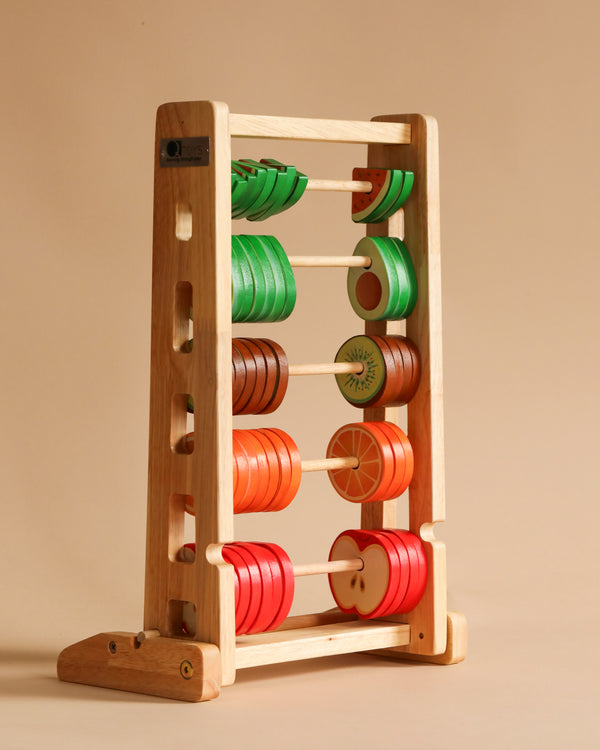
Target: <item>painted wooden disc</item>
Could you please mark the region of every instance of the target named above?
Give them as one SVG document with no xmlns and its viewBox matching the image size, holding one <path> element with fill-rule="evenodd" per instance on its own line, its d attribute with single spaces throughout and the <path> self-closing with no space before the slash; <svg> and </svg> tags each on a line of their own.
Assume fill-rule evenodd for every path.
<svg viewBox="0 0 600 750">
<path fill-rule="evenodd" d="M 365 408 L 381 394 L 386 381 L 386 367 L 388 363 L 380 347 L 370 336 L 358 335 L 347 340 L 340 348 L 335 357 L 335 363 L 350 363 L 361 362 L 363 366 L 363 372 L 339 375 L 335 375 L 337 384 L 343 396 L 348 402 L 361 408 Z"/>
<path fill-rule="evenodd" d="M 291 493 L 290 490 L 292 482 L 292 463 L 290 455 L 286 445 L 280 436 L 268 429 L 260 429 L 259 431 L 273 446 L 277 458 L 279 469 L 279 481 L 277 489 L 271 502 L 265 510 L 272 511 L 280 510 L 286 507 L 291 501 L 290 497 Z"/>
<path fill-rule="evenodd" d="M 388 488 L 395 464 L 384 458 L 387 454 L 384 442 L 378 433 L 370 429 L 370 423 L 362 422 L 349 424 L 342 427 L 332 436 L 327 449 L 327 458 L 352 457 L 358 458 L 360 464 L 355 468 L 346 468 L 329 470 L 328 475 L 336 491 L 347 500 L 358 503 L 369 502 L 385 499 L 383 492 Z"/>
<path fill-rule="evenodd" d="M 269 339 L 259 339 L 272 350 L 277 362 L 277 378 L 272 399 L 262 413 L 273 413 L 281 404 L 287 391 L 289 376 L 289 365 L 287 355 L 281 346 L 275 342 Z"/>
<path fill-rule="evenodd" d="M 277 561 L 281 571 L 282 591 L 281 603 L 277 614 L 269 628 L 271 630 L 278 628 L 288 616 L 293 602 L 295 587 L 295 580 L 292 562 L 286 552 L 280 547 L 273 543 L 259 543 L 264 547 L 269 550 Z"/>
<path fill-rule="evenodd" d="M 333 543 L 329 556 L 329 561 L 360 558 L 364 561 L 362 570 L 329 574 L 330 589 L 338 607 L 345 613 L 354 613 L 364 618 L 373 617 L 389 603 L 397 588 L 397 577 L 398 571 L 394 571 L 389 553 L 381 538 L 366 530 L 348 530 L 340 534 Z"/>
</svg>

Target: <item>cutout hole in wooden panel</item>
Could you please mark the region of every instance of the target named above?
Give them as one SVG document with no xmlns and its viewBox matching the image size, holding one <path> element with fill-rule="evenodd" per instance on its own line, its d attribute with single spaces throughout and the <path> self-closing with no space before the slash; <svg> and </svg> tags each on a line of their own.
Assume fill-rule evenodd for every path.
<svg viewBox="0 0 600 750">
<path fill-rule="evenodd" d="M 185 538 L 185 514 L 186 503 L 193 507 L 193 500 L 192 496 L 184 494 L 172 494 L 169 499 L 169 523 L 168 546 L 168 553 L 169 559 L 173 562 L 189 562 L 182 558 L 181 553 Z"/>
<path fill-rule="evenodd" d="M 182 202 L 178 202 L 176 205 L 176 212 L 175 233 L 178 240 L 185 241 L 189 241 L 192 236 L 192 212 L 190 204 Z"/>
<path fill-rule="evenodd" d="M 193 439 L 187 439 L 186 434 L 194 431 L 194 424 L 193 413 L 188 412 L 188 407 L 193 411 L 193 399 L 190 394 L 183 393 L 173 394 L 172 400 L 170 445 L 173 452 L 183 454 L 192 454 L 194 447 Z"/>
<path fill-rule="evenodd" d="M 168 613 L 169 621 L 169 636 L 174 637 L 191 637 L 195 636 L 196 630 L 196 608 L 194 603 L 180 600 L 170 600 Z"/>
<path fill-rule="evenodd" d="M 184 353 L 190 353 L 192 349 L 191 339 L 193 334 L 192 329 L 193 322 L 191 316 L 193 301 L 193 291 L 192 286 L 189 282 L 181 281 L 176 284 L 174 295 L 173 318 L 173 346 L 175 350 Z"/>
</svg>

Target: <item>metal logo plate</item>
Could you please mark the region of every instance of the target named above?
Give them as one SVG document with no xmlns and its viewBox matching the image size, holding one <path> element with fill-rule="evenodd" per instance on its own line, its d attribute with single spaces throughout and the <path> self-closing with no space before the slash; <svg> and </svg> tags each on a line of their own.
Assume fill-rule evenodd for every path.
<svg viewBox="0 0 600 750">
<path fill-rule="evenodd" d="M 210 140 L 208 136 L 202 137 L 174 138 L 160 139 L 160 167 L 175 167 L 208 166 L 210 162 Z"/>
</svg>

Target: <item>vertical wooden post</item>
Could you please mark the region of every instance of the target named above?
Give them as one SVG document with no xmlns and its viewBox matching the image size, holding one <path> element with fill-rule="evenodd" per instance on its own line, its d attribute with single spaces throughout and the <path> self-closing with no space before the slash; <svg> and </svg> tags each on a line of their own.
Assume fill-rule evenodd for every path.
<svg viewBox="0 0 600 750">
<path fill-rule="evenodd" d="M 209 564 L 205 551 L 210 544 L 228 542 L 233 538 L 231 363 L 231 246 L 230 225 L 231 207 L 229 114 L 226 104 L 209 102 L 163 104 L 157 114 L 155 157 L 149 470 L 144 630 L 157 629 L 164 636 L 181 636 L 181 602 L 191 602 L 196 608 L 195 640 L 217 645 L 221 654 L 224 685 L 232 683 L 235 675 L 235 636 L 232 568 Z M 196 511 L 196 555 L 193 564 L 176 561 L 176 554 L 183 541 L 184 496 L 192 496 Z M 177 157 L 194 152 L 194 144 L 181 139 L 208 137 L 206 162 L 183 167 Z M 186 431 L 186 407 L 188 395 L 194 399 L 194 451 L 188 454 L 180 442 Z M 187 323 L 187 309 L 191 300 L 193 308 L 193 347 L 190 352 L 180 345 Z M 160 149 L 166 138 L 173 160 L 161 166 Z"/>
<path fill-rule="evenodd" d="M 439 166 L 437 122 L 434 118 L 422 115 L 388 115 L 372 118 L 376 121 L 406 123 L 411 125 L 411 144 L 393 145 L 370 144 L 367 164 L 373 167 L 406 169 L 415 172 L 415 182 L 412 192 L 404 207 L 405 241 L 414 264 L 418 287 L 416 308 L 406 321 L 407 336 L 416 343 L 422 358 L 422 381 L 415 396 L 408 405 L 408 435 L 415 453 L 415 472 L 409 490 L 409 508 L 410 530 L 424 541 L 429 565 L 428 584 L 423 598 L 415 610 L 401 619 L 411 625 L 411 644 L 400 649 L 417 654 L 442 654 L 446 647 L 447 623 L 445 545 L 433 538 L 433 525 L 445 519 L 443 422 L 443 398 L 441 284 L 439 210 Z M 362 526 L 373 527 L 387 524 L 392 513 L 386 508 L 367 508 L 363 510 Z M 369 225 L 369 234 L 387 233 L 385 225 Z M 367 411 L 364 418 L 383 419 L 385 414 L 371 414 Z M 380 329 L 371 331 L 367 325 L 367 333 L 380 333 Z M 384 331 L 384 323 L 369 325 L 378 326 Z"/>
</svg>

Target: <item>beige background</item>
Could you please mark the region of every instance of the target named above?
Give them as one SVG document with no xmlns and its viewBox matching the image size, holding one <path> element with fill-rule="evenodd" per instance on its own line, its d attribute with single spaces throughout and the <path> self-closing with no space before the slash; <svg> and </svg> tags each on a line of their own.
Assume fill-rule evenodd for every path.
<svg viewBox="0 0 600 750">
<path fill-rule="evenodd" d="M 95 2 L 4 2 L 0 21 L 2 166 L 0 180 L 1 252 L 0 485 L 3 499 L 0 648 L 0 744 L 3 748 L 96 747 L 310 748 L 408 745 L 415 747 L 598 747 L 598 666 L 598 399 L 599 155 L 598 145 L 599 7 L 596 2 L 331 2 Z M 219 99 L 238 112 L 359 119 L 392 112 L 428 112 L 440 125 L 448 521 L 437 532 L 447 544 L 450 604 L 470 619 L 470 654 L 457 667 L 402 666 L 358 655 L 247 672 L 215 702 L 195 706 L 59 683 L 53 678 L 56 653 L 67 644 L 105 629 L 138 630 L 142 619 L 148 418 L 153 134 L 155 109 L 161 102 L 186 99 Z M 298 271 L 298 313 L 276 331 L 294 361 L 326 361 L 360 326 L 345 297 L 343 271 Z M 355 510 L 336 497 L 324 477 L 310 477 L 294 506 L 277 518 L 240 519 L 235 534 L 279 541 L 299 563 L 324 557 L 336 532 L 357 524 Z M 348 197 L 312 195 L 268 228 L 294 253 L 351 251 L 362 230 L 347 221 Z M 281 412 L 261 422 L 282 425 L 296 436 L 305 457 L 319 457 L 334 429 L 358 414 L 340 399 L 331 380 L 322 378 L 295 383 Z M 365 162 L 363 147 L 238 143 L 237 155 L 286 158 L 313 176 L 348 178 L 352 166 Z M 295 612 L 331 606 L 325 581 L 301 582 Z"/>
</svg>

